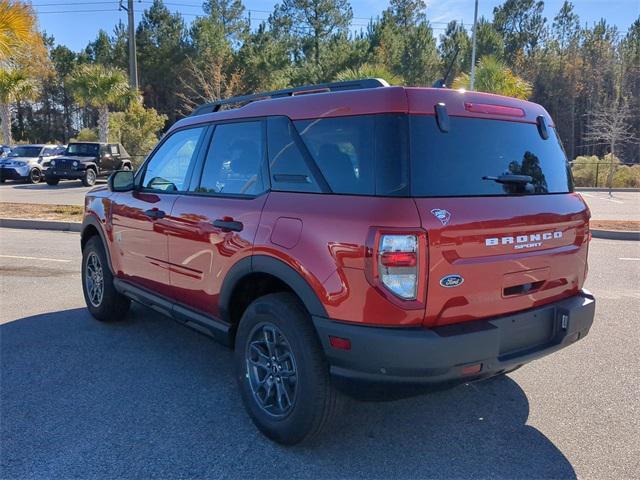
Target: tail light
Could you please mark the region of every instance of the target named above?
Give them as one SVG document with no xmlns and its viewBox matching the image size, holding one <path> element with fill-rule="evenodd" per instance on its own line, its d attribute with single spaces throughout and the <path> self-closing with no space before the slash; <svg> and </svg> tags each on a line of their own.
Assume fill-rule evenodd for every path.
<svg viewBox="0 0 640 480">
<path fill-rule="evenodd" d="M 416 235 L 384 234 L 380 236 L 377 252 L 377 269 L 381 283 L 392 293 L 403 300 L 413 300 L 417 299 L 418 283 L 418 239 Z"/>
</svg>

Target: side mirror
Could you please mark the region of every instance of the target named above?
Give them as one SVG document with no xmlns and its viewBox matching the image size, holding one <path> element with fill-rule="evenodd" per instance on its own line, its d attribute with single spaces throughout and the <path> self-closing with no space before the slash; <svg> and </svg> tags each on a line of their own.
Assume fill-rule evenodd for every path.
<svg viewBox="0 0 640 480">
<path fill-rule="evenodd" d="M 132 191 L 134 188 L 134 172 L 130 170 L 121 170 L 115 172 L 109 176 L 108 181 L 108 187 L 110 191 L 117 192 L 123 192 Z"/>
</svg>

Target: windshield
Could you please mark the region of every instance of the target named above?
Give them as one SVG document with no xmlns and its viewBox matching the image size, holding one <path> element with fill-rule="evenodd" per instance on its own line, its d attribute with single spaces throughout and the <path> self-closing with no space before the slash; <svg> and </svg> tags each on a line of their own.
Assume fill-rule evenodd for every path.
<svg viewBox="0 0 640 480">
<path fill-rule="evenodd" d="M 565 193 L 574 190 L 565 154 L 553 128 L 549 128 L 549 139 L 543 140 L 534 124 L 473 118 L 450 117 L 450 130 L 445 134 L 439 130 L 434 116 L 417 116 L 411 116 L 411 179 L 413 196 L 433 197 Z"/>
<path fill-rule="evenodd" d="M 75 143 L 77 144 L 69 144 L 65 153 L 66 155 L 75 156 L 97 156 L 99 152 L 99 145 L 95 144 Z"/>
<path fill-rule="evenodd" d="M 11 157 L 38 157 L 42 149 L 41 147 L 25 146 L 18 146 L 11 151 L 8 156 Z"/>
</svg>

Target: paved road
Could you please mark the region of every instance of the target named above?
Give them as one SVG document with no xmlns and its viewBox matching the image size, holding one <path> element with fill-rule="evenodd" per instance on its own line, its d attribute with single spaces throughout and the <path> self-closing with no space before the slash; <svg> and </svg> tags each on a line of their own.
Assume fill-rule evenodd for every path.
<svg viewBox="0 0 640 480">
<path fill-rule="evenodd" d="M 43 183 L 33 185 L 19 182 L 8 181 L 0 186 L 0 202 L 28 203 L 37 204 L 83 205 L 85 193 L 94 187 L 84 187 L 80 181 L 62 181 L 56 186 L 50 186 L 43 182 Z M 99 179 L 97 185 L 106 183 L 105 179 Z"/>
<path fill-rule="evenodd" d="M 613 192 L 611 198 L 607 192 L 598 192 L 594 191 L 584 192 L 579 192 L 588 204 L 592 214 L 592 219 L 603 220 L 633 220 L 640 221 L 640 192 Z"/>
<path fill-rule="evenodd" d="M 352 402 L 337 427 L 314 445 L 287 449 L 272 444 L 257 433 L 244 412 L 232 378 L 230 352 L 202 336 L 142 307 L 136 307 L 124 322 L 104 325 L 87 316 L 79 287 L 78 234 L 0 229 L 1 320 L 5 322 L 0 328 L 1 392 L 0 403 L 0 478 L 186 478 L 414 478 L 425 477 L 576 478 L 636 478 L 640 467 L 640 412 L 638 376 L 640 369 L 640 260 L 640 243 L 594 240 L 591 246 L 591 271 L 588 285 L 598 297 L 597 320 L 589 336 L 578 344 L 525 367 L 507 377 L 406 400 L 378 404 Z"/>
</svg>

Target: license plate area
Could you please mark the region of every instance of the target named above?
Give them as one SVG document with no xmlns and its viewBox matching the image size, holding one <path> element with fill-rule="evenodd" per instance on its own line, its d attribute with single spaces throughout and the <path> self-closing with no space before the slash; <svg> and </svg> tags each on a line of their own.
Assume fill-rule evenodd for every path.
<svg viewBox="0 0 640 480">
<path fill-rule="evenodd" d="M 555 309 L 549 308 L 524 315 L 505 318 L 493 322 L 500 330 L 500 338 L 499 357 L 502 359 L 525 354 L 529 352 L 544 348 L 553 343 L 557 328 L 557 324 L 555 316 Z"/>
</svg>

